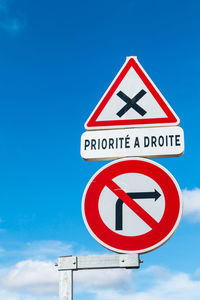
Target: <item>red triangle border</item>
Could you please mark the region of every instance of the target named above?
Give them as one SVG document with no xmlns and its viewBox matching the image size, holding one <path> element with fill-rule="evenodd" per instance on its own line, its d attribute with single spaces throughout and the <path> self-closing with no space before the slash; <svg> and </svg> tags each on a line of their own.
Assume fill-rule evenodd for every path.
<svg viewBox="0 0 200 300">
<path fill-rule="evenodd" d="M 133 127 L 139 125 L 143 126 L 148 125 L 154 125 L 162 126 L 162 123 L 167 124 L 174 125 L 178 125 L 179 121 L 175 114 L 165 102 L 167 100 L 164 100 L 142 70 L 133 57 L 131 57 L 125 65 L 106 94 L 97 107 L 93 112 L 89 118 L 85 125 L 87 129 L 93 128 L 97 129 L 103 127 L 113 127 L 120 128 L 120 126 L 124 127 L 125 126 L 129 126 Z M 131 67 L 132 67 L 148 89 L 167 116 L 166 118 L 158 118 L 144 119 L 114 120 L 109 120 L 97 121 L 97 119 L 104 108 L 107 104 L 118 87 L 128 72 Z"/>
</svg>

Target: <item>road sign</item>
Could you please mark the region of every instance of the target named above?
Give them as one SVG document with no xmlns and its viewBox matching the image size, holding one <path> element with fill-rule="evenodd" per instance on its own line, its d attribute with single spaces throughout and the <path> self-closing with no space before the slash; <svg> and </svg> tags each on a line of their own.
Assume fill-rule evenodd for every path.
<svg viewBox="0 0 200 300">
<path fill-rule="evenodd" d="M 81 141 L 81 156 L 86 160 L 110 160 L 118 158 L 135 156 L 139 157 L 162 157 L 179 156 L 184 153 L 184 134 L 182 129 L 178 126 L 173 127 L 168 127 L 146 128 L 137 128 L 114 130 L 109 130 L 87 131 L 82 134 Z"/>
<path fill-rule="evenodd" d="M 180 189 L 174 177 L 163 167 L 157 163 L 146 159 L 134 158 L 122 159 L 108 164 L 99 170 L 91 179 L 85 189 L 82 202 L 82 212 L 84 221 L 89 232 L 100 244 L 113 251 L 121 253 L 144 253 L 156 249 L 168 240 L 178 227 L 182 213 L 182 201 Z"/>
<path fill-rule="evenodd" d="M 127 58 L 124 64 L 117 75 L 96 107 L 85 124 L 85 128 L 88 130 L 135 127 L 169 126 L 177 125 L 180 123 L 179 119 L 168 103 L 152 81 L 139 63 L 136 57 L 131 56 Z"/>
</svg>

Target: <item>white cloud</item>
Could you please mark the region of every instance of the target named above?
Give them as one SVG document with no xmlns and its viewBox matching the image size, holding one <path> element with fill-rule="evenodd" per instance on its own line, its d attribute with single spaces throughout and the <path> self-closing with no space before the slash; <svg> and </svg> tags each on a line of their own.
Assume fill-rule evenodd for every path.
<svg viewBox="0 0 200 300">
<path fill-rule="evenodd" d="M 193 274 L 181 272 L 171 272 L 167 269 L 159 266 L 151 266 L 151 267 L 138 270 L 115 269 L 101 270 L 91 270 L 74 272 L 75 286 L 74 292 L 84 298 L 84 293 L 91 293 L 95 300 L 123 300 L 174 300 L 195 300 L 199 299 L 200 291 L 200 281 L 199 277 L 200 273 L 199 269 Z M 8 268 L 0 271 L 0 299 L 13 300 L 56 300 L 58 297 L 59 272 L 52 261 L 24 260 Z"/>
<path fill-rule="evenodd" d="M 189 300 L 187 299 L 195 300 L 199 300 L 200 290 L 200 280 L 192 280 L 192 275 L 185 273 L 171 273 L 166 269 L 158 267 L 152 267 L 145 270 L 138 271 L 134 271 L 135 275 L 136 275 L 134 279 L 136 289 L 131 291 L 121 291 L 114 289 L 107 289 L 109 290 L 101 289 L 96 289 L 96 300 L 121 300 L 123 297 L 123 300 L 162 300 Z"/>
<path fill-rule="evenodd" d="M 34 295 L 58 295 L 58 291 L 59 273 L 57 269 L 52 261 L 40 261 L 26 260 L 20 262 L 9 268 L 1 270 L 0 279 L 0 288 L 10 291 L 18 292 L 22 291 Z M 76 285 L 79 292 L 87 290 L 90 292 L 95 292 L 96 289 L 105 290 L 105 289 L 122 290 L 129 290 L 132 279 L 132 274 L 131 270 L 119 269 L 109 269 L 107 270 L 95 270 L 79 271 L 74 273 L 74 277 Z"/>
<path fill-rule="evenodd" d="M 13 300 L 20 300 L 19 295 L 16 294 L 11 292 L 11 293 L 5 290 L 1 289 L 0 290 L 0 299 Z"/>
<path fill-rule="evenodd" d="M 0 289 L 0 299 L 5 300 L 58 300 L 58 297 L 56 296 L 43 296 L 45 295 L 39 296 L 33 296 L 29 294 L 23 293 L 16 293 L 12 291 L 13 292 L 7 291 L 9 290 Z"/>
<path fill-rule="evenodd" d="M 182 191 L 183 195 L 184 207 L 183 212 L 184 216 L 188 218 L 190 221 L 195 222 L 200 221 L 200 189 L 198 188 L 196 188 L 192 190 L 185 189 Z"/>
<path fill-rule="evenodd" d="M 130 288 L 130 284 L 132 279 L 132 274 L 131 270 L 119 269 L 108 269 L 100 270 L 91 270 L 79 271 L 74 273 L 74 277 L 76 284 L 77 287 L 79 291 L 83 291 L 87 289 L 88 291 L 95 292 L 95 290 L 101 289 L 103 290 L 107 289 L 120 290 L 126 290 Z"/>
<path fill-rule="evenodd" d="M 72 251 L 72 245 L 66 243 L 61 241 L 55 240 L 46 240 L 42 241 L 35 241 L 27 243 L 25 249 L 20 252 L 25 256 L 29 258 L 43 260 L 52 259 L 56 259 L 60 256 L 65 255 L 71 255 Z"/>
<path fill-rule="evenodd" d="M 0 283 L 2 287 L 11 290 L 22 290 L 34 294 L 54 294 L 58 293 L 58 272 L 56 268 L 52 262 L 26 260 L 20 262 L 15 265 L 0 279 Z M 5 269 L 4 272 L 5 274 Z"/>
<path fill-rule="evenodd" d="M 7 260 L 12 260 L 12 263 L 21 260 L 38 260 L 45 261 L 54 260 L 56 261 L 59 256 L 67 255 L 71 255 L 72 253 L 72 245 L 66 243 L 61 241 L 55 240 L 40 240 L 42 241 L 37 241 L 29 242 L 25 244 L 21 245 L 21 244 L 12 245 L 12 249 L 1 249 L 0 247 L 0 255 L 5 256 L 6 256 Z"/>
<path fill-rule="evenodd" d="M 140 270 L 120 269 L 96 270 L 87 270 L 74 272 L 75 287 L 74 292 L 76 296 L 82 299 L 87 299 L 87 293 L 92 294 L 93 299 L 98 300 L 154 300 L 189 300 L 187 299 L 195 300 L 199 299 L 200 291 L 200 267 L 192 274 L 181 272 L 173 272 L 160 266 L 152 266 L 146 269 L 142 266 Z M 20 255 L 36 257 L 41 256 L 45 259 L 24 259 L 9 267 L 0 268 L 0 299 L 13 300 L 58 300 L 59 273 L 55 265 L 55 261 L 49 258 L 65 254 L 65 250 L 69 255 L 69 250 L 74 253 L 71 246 L 60 241 L 38 241 L 26 244 L 26 249 L 24 249 Z"/>
<path fill-rule="evenodd" d="M 64 242 L 55 240 L 47 240 L 45 241 L 34 241 L 26 244 L 21 248 L 9 250 L 0 249 L 0 254 L 6 256 L 8 262 L 8 257 L 12 257 L 12 260 L 19 260 L 16 264 L 0 268 L 0 299 L 13 300 L 58 300 L 58 282 L 59 274 L 57 268 L 55 267 L 55 263 L 60 255 L 68 255 L 72 253 L 72 246 Z M 19 259 L 23 257 L 23 260 Z"/>
<path fill-rule="evenodd" d="M 14 34 L 18 34 L 24 27 L 24 20 L 21 18 L 23 17 L 12 16 L 10 10 L 10 1 L 8 0 L 0 0 L 0 28 L 10 33 Z"/>
<path fill-rule="evenodd" d="M 26 261 L 21 261 L 14 265 L 8 268 L 0 269 L 0 299 L 13 300 L 58 300 L 58 279 L 59 275 L 57 270 L 52 261 L 42 261 L 24 260 Z"/>
</svg>

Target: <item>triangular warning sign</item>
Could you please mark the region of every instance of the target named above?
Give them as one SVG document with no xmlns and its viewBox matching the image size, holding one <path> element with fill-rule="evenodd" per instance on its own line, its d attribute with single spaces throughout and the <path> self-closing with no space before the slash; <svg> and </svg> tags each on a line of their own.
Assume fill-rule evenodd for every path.
<svg viewBox="0 0 200 300">
<path fill-rule="evenodd" d="M 90 130 L 116 128 L 143 127 L 166 126 L 179 125 L 180 121 L 177 116 L 163 96 L 152 81 L 139 63 L 136 57 L 128 57 L 117 75 L 96 107 L 85 124 L 85 129 Z"/>
</svg>

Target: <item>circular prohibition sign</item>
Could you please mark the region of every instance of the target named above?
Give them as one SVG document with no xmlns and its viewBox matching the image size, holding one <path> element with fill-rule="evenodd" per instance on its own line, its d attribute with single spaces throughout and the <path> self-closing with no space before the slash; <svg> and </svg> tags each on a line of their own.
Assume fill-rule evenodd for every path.
<svg viewBox="0 0 200 300">
<path fill-rule="evenodd" d="M 120 159 L 108 164 L 95 173 L 87 185 L 84 192 L 82 202 L 82 212 L 84 221 L 87 228 L 91 235 L 103 246 L 115 252 L 122 253 L 143 253 L 151 251 L 163 245 L 174 233 L 179 225 L 182 214 L 182 200 L 181 191 L 177 182 L 170 172 L 156 162 L 141 158 L 131 158 L 127 159 Z"/>
</svg>

